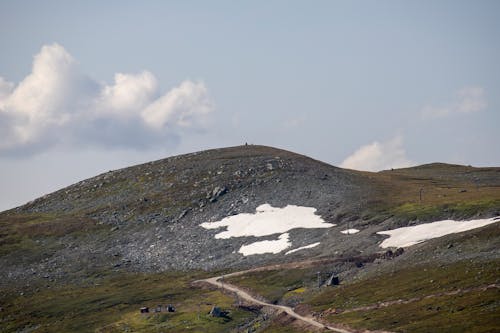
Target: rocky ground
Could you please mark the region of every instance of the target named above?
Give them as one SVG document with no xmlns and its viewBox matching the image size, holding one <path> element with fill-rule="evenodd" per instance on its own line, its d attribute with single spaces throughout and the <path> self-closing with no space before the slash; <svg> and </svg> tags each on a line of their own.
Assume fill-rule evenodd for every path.
<svg viewBox="0 0 500 333">
<path fill-rule="evenodd" d="M 26 286 L 38 282 L 58 284 L 70 280 L 82 280 L 87 276 L 104 271 L 130 271 L 153 272 L 171 270 L 244 268 L 273 263 L 315 257 L 355 256 L 381 251 L 378 245 L 383 237 L 374 232 L 401 226 L 451 217 L 488 217 L 497 215 L 500 210 L 500 168 L 474 168 L 440 164 L 374 173 L 360 172 L 342 169 L 287 151 L 261 146 L 248 145 L 177 156 L 102 174 L 47 195 L 23 206 L 0 214 L 0 287 L 15 284 Z M 215 239 L 216 230 L 206 230 L 199 226 L 203 222 L 216 221 L 231 215 L 255 212 L 256 207 L 266 202 L 277 208 L 292 205 L 315 207 L 324 221 L 338 225 L 329 229 L 295 229 L 289 233 L 295 248 L 319 241 L 321 245 L 307 251 L 300 251 L 288 256 L 267 254 L 246 257 L 236 252 L 242 245 L 257 240 L 252 237 Z M 356 237 L 345 237 L 338 231 L 355 227 L 362 230 Z"/>
</svg>

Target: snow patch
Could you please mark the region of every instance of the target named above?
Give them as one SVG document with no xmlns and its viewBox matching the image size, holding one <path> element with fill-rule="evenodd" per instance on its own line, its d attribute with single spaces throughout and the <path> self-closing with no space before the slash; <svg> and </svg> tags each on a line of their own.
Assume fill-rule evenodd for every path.
<svg viewBox="0 0 500 333">
<path fill-rule="evenodd" d="M 279 253 L 287 248 L 291 246 L 291 242 L 289 240 L 289 236 L 288 233 L 281 234 L 277 240 L 267 240 L 255 242 L 248 245 L 242 245 L 238 252 L 246 256 L 257 254 L 271 253 L 275 254 Z"/>
<path fill-rule="evenodd" d="M 206 229 L 216 229 L 223 228 L 225 229 L 215 235 L 215 239 L 226 239 L 234 237 L 244 237 L 248 236 L 261 237 L 276 234 L 281 234 L 277 240 L 264 240 L 241 246 L 238 252 L 245 256 L 257 254 L 270 253 L 276 254 L 292 246 L 287 231 L 298 228 L 331 228 L 336 224 L 327 223 L 318 215 L 314 213 L 318 210 L 313 207 L 308 207 L 289 205 L 283 208 L 276 208 L 266 203 L 257 207 L 254 214 L 244 213 L 227 217 L 219 221 L 202 223 L 200 226 Z M 287 254 L 306 248 L 310 248 L 318 245 L 321 243 L 315 243 L 310 245 L 287 252 Z"/>
<path fill-rule="evenodd" d="M 404 227 L 392 230 L 376 232 L 378 234 L 385 235 L 389 235 L 390 237 L 384 240 L 379 246 L 383 248 L 394 247 L 408 247 L 425 241 L 431 239 L 444 236 L 449 234 L 461 232 L 481 227 L 492 223 L 499 222 L 499 217 L 495 217 L 488 219 L 480 219 L 465 221 L 446 220 L 412 226 L 408 227 Z"/>
<path fill-rule="evenodd" d="M 315 247 L 319 245 L 320 243 L 321 242 L 318 242 L 308 245 L 297 248 L 286 252 L 285 255 L 287 255 L 301 250 Z"/>
<path fill-rule="evenodd" d="M 346 229 L 348 230 L 339 231 L 343 234 L 348 234 L 346 235 L 358 233 L 361 230 L 355 229 Z"/>
<path fill-rule="evenodd" d="M 233 237 L 255 236 L 256 237 L 266 236 L 279 233 L 284 233 L 296 228 L 329 228 L 335 226 L 335 224 L 327 223 L 318 215 L 315 214 L 317 209 L 313 207 L 308 207 L 289 205 L 283 208 L 276 208 L 268 204 L 264 204 L 257 207 L 255 214 L 244 213 L 228 217 L 216 222 L 206 222 L 199 225 L 206 229 L 216 229 L 226 227 L 226 230 L 214 235 L 218 239 L 227 239 Z"/>
</svg>

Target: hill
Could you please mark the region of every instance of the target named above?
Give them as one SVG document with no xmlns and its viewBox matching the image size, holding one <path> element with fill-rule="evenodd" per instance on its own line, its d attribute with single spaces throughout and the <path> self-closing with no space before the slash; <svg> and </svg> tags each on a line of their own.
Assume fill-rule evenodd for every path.
<svg viewBox="0 0 500 333">
<path fill-rule="evenodd" d="M 0 282 L 2 304 L 23 304 L 19 298 L 29 294 L 32 299 L 46 300 L 53 296 L 48 290 L 63 290 L 90 297 L 91 309 L 81 304 L 75 307 L 93 314 L 103 308 L 112 308 L 115 316 L 120 317 L 120 304 L 126 304 L 125 313 L 142 301 L 160 298 L 156 287 L 134 286 L 142 279 L 174 278 L 182 285 L 172 284 L 181 300 L 196 297 L 185 285 L 193 277 L 209 276 L 215 272 L 238 270 L 273 264 L 309 260 L 341 260 L 335 269 L 347 277 L 356 276 L 371 278 L 385 273 L 386 250 L 379 245 L 387 237 L 377 232 L 446 219 L 487 219 L 500 215 L 500 168 L 477 168 L 436 163 L 417 167 L 372 173 L 341 169 L 291 152 L 264 146 L 246 145 L 178 156 L 101 174 L 35 200 L 23 206 L 0 213 Z M 443 251 L 438 255 L 428 248 L 410 256 L 413 246 L 397 259 L 401 269 L 413 269 L 416 263 L 459 262 L 466 260 L 481 262 L 497 260 L 498 228 L 494 225 L 485 227 L 489 231 L 487 241 L 470 243 L 466 238 L 461 241 L 463 252 Z M 101 292 L 115 299 L 100 306 L 92 301 L 94 293 L 82 286 L 105 286 Z M 7 331 L 32 327 L 9 311 Z M 311 304 L 323 311 L 331 305 L 318 295 L 311 295 Z M 125 300 L 120 295 L 130 288 L 138 288 L 134 298 Z M 66 315 L 69 310 L 60 299 L 56 304 L 65 306 L 58 313 Z M 97 327 L 110 319 L 95 319 Z M 248 319 L 254 315 L 242 311 L 241 316 Z M 289 289 L 285 280 L 276 282 L 277 291 L 281 282 Z M 35 306 L 28 317 L 41 310 Z M 285 301 L 278 292 L 277 302 Z M 52 321 L 43 316 L 43 323 Z M 301 301 L 308 302 L 306 293 Z M 210 297 L 222 300 L 210 292 Z"/>
</svg>

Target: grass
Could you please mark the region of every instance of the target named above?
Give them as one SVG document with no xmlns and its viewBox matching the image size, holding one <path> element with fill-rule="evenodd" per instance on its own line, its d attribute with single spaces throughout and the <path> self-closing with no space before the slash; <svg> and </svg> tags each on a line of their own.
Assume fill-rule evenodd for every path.
<svg viewBox="0 0 500 333">
<path fill-rule="evenodd" d="M 279 316 L 273 320 L 270 325 L 257 332 L 262 333 L 307 333 L 318 332 L 318 330 L 312 330 L 307 327 L 302 327 L 298 325 L 293 325 L 297 321 L 292 318 L 283 316 Z"/>
<path fill-rule="evenodd" d="M 382 219 L 392 216 L 404 220 L 427 220 L 440 218 L 444 215 L 459 218 L 468 218 L 482 213 L 500 210 L 500 188 L 494 179 L 498 179 L 498 169 L 492 168 L 475 168 L 443 164 L 436 164 L 376 173 L 361 172 L 365 179 L 365 184 L 370 191 L 362 197 L 367 197 L 364 215 L 368 217 L 378 217 Z"/>
<path fill-rule="evenodd" d="M 498 317 L 500 309 L 500 293 L 498 289 L 487 289 L 489 290 L 454 296 L 445 296 L 423 300 L 406 304 L 395 305 L 370 311 L 354 312 L 329 316 L 327 319 L 333 322 L 340 322 L 359 329 L 382 329 L 397 332 L 412 332 L 416 333 L 439 332 L 459 333 L 464 332 L 499 332 Z"/>
<path fill-rule="evenodd" d="M 233 306 L 233 298 L 216 290 L 201 289 L 190 286 L 190 281 L 203 277 L 204 273 L 171 272 L 160 274 L 116 274 L 102 278 L 99 283 L 84 286 L 70 285 L 63 287 L 46 289 L 20 296 L 12 294 L 2 296 L 0 300 L 3 310 L 0 332 L 14 332 L 31 327 L 38 327 L 36 332 L 117 332 L 127 328 L 131 331 L 156 332 L 160 330 L 180 332 L 221 332 L 228 331 L 247 321 L 251 320 L 255 315 L 251 312 Z M 138 309 L 142 306 L 153 308 L 158 304 L 173 304 L 178 310 L 174 313 L 165 313 L 147 316 L 140 315 Z M 212 318 L 207 315 L 214 304 L 229 312 L 228 318 Z"/>
<path fill-rule="evenodd" d="M 382 301 L 388 301 L 401 298 L 405 299 L 453 290 L 459 288 L 465 288 L 494 283 L 498 282 L 500 274 L 500 259 L 487 262 L 478 262 L 464 261 L 438 266 L 434 264 L 418 265 L 401 269 L 395 267 L 394 271 L 343 285 L 336 288 L 330 288 L 307 301 L 317 311 L 322 311 L 330 308 L 349 309 L 373 304 Z"/>
<path fill-rule="evenodd" d="M 304 287 L 300 287 L 289 291 L 282 296 L 284 297 L 293 297 L 305 293 L 307 289 Z"/>
<path fill-rule="evenodd" d="M 276 303 L 284 297 L 288 298 L 305 294 L 317 280 L 317 268 L 307 268 L 303 269 L 285 269 L 268 271 L 254 272 L 226 279 L 228 282 L 250 290 L 265 298 L 272 303 Z"/>
<path fill-rule="evenodd" d="M 315 312 L 325 312 L 327 320 L 360 329 L 388 330 L 400 332 L 493 332 L 498 328 L 497 319 L 500 308 L 500 291 L 494 288 L 481 291 L 465 292 L 454 295 L 446 295 L 442 293 L 499 283 L 500 271 L 500 259 L 492 259 L 487 261 L 467 260 L 443 264 L 416 264 L 399 269 L 396 265 L 392 270 L 386 271 L 335 287 L 323 288 L 320 291 L 303 287 L 313 284 L 318 267 L 307 269 L 297 269 L 256 272 L 229 279 L 231 283 L 247 288 L 275 302 L 283 302 L 290 298 L 299 297 Z M 333 308 L 343 310 L 376 304 L 380 302 L 416 298 L 412 303 L 392 305 L 375 310 L 356 311 L 337 314 L 332 314 L 326 311 Z M 297 328 L 290 322 L 277 318 L 261 332 L 267 333 L 278 332 L 301 332 L 305 329 Z M 424 298 L 429 295 L 437 295 L 431 298 Z M 475 237 L 475 241 L 482 239 Z"/>
<path fill-rule="evenodd" d="M 500 206 L 500 200 L 488 199 L 482 199 L 478 200 L 466 201 L 447 203 L 437 203 L 433 204 L 429 203 L 425 204 L 413 203 L 404 203 L 389 210 L 391 214 L 407 220 L 429 220 L 441 216 L 443 211 L 453 216 L 472 216 L 478 212 L 492 210 Z"/>
<path fill-rule="evenodd" d="M 340 323 L 359 329 L 387 330 L 401 332 L 491 332 L 498 331 L 497 317 L 500 312 L 500 292 L 496 289 L 466 291 L 451 295 L 445 293 L 500 283 L 500 259 L 486 254 L 474 259 L 456 261 L 438 258 L 446 253 L 477 254 L 481 252 L 492 253 L 498 245 L 499 225 L 492 225 L 474 231 L 433 240 L 421 245 L 419 250 L 393 262 L 387 262 L 375 270 L 369 271 L 353 280 L 344 280 L 340 286 L 318 289 L 314 287 L 317 271 L 321 270 L 320 266 L 306 269 L 290 269 L 256 272 L 229 279 L 231 283 L 241 286 L 263 296 L 274 302 L 300 301 L 314 312 L 323 312 L 326 319 L 334 323 Z M 400 299 L 405 300 L 414 299 L 408 304 L 395 304 L 375 310 L 359 310 L 332 315 L 331 308 L 342 311 Z M 297 328 L 285 321 L 275 320 L 263 332 L 294 332 Z"/>
<path fill-rule="evenodd" d="M 493 332 L 500 311 L 499 290 L 495 289 L 460 293 L 456 295 L 446 295 L 442 293 L 498 283 L 500 275 L 500 258 L 487 261 L 463 261 L 440 265 L 432 264 L 422 264 L 395 270 L 329 289 L 313 296 L 307 302 L 316 311 L 324 311 L 329 309 L 346 310 L 376 304 L 380 302 L 414 299 L 414 301 L 406 304 L 396 304 L 374 310 L 355 311 L 337 314 L 327 313 L 326 320 L 361 329 L 378 329 L 401 332 Z M 429 295 L 436 295 L 436 297 L 424 298 Z"/>
<path fill-rule="evenodd" d="M 99 225 L 93 220 L 76 216 L 55 216 L 51 214 L 24 214 L 10 215 L 2 214 L 0 217 L 0 255 L 5 255 L 17 251 L 38 251 L 42 249 L 37 243 L 37 240 L 48 240 L 58 238 L 67 235 L 79 236 L 85 234 L 96 231 L 105 227 Z M 47 250 L 48 246 L 45 244 L 42 250 Z"/>
</svg>

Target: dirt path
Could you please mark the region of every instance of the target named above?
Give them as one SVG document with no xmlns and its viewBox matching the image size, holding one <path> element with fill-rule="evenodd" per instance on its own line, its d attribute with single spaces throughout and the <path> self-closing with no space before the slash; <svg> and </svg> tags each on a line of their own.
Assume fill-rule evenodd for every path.
<svg viewBox="0 0 500 333">
<path fill-rule="evenodd" d="M 254 272 L 268 271 L 287 268 L 287 269 L 312 267 L 319 264 L 323 264 L 341 262 L 360 260 L 367 260 L 367 258 L 359 257 L 361 258 L 348 258 L 320 259 L 310 260 L 262 266 L 246 270 L 231 273 L 206 279 L 195 281 L 195 283 L 207 283 L 232 292 L 248 302 L 276 309 L 286 313 L 292 317 L 302 321 L 315 327 L 324 329 L 340 333 L 356 333 L 360 331 L 338 327 L 334 327 L 331 323 L 324 324 L 310 317 L 303 316 L 295 312 L 292 308 L 287 306 L 268 303 L 257 299 L 242 289 L 236 286 L 222 282 L 225 278 L 229 278 L 243 275 Z M 361 330 L 364 332 L 392 333 L 387 331 L 375 331 Z"/>
<path fill-rule="evenodd" d="M 265 302 L 257 299 L 252 296 L 243 290 L 233 285 L 222 282 L 219 280 L 223 280 L 223 277 L 230 277 L 239 275 L 243 274 L 248 271 L 243 272 L 237 272 L 223 276 L 219 276 L 197 281 L 195 282 L 205 282 L 223 289 L 233 292 L 241 298 L 251 303 L 273 308 L 284 312 L 290 316 L 309 324 L 313 326 L 318 328 L 327 329 L 335 332 L 344 333 L 353 333 L 353 331 L 348 330 L 325 325 L 317 321 L 310 317 L 306 317 L 298 314 L 290 307 L 282 305 L 278 305 Z M 254 269 L 249 271 L 255 271 Z"/>
<path fill-rule="evenodd" d="M 324 324 L 311 317 L 303 316 L 297 313 L 290 307 L 282 305 L 278 305 L 265 302 L 254 297 L 247 292 L 236 286 L 223 282 L 225 278 L 235 277 L 254 272 L 268 271 L 286 268 L 302 268 L 311 267 L 320 264 L 343 261 L 347 260 L 343 258 L 341 259 L 329 259 L 309 260 L 300 262 L 296 262 L 263 266 L 242 271 L 235 272 L 224 275 L 196 281 L 195 283 L 204 282 L 229 291 L 234 293 L 239 297 L 251 303 L 276 309 L 285 313 L 292 317 L 302 321 L 312 326 L 340 333 L 355 333 L 359 331 L 339 327 L 335 327 L 331 324 Z M 500 288 L 500 284 L 491 284 L 489 285 L 460 289 L 452 291 L 439 293 L 408 299 L 401 299 L 376 303 L 371 305 L 339 311 L 342 313 L 346 313 L 358 311 L 367 311 L 399 304 L 405 304 L 431 298 L 437 297 L 454 295 L 464 293 L 482 291 L 494 288 Z M 375 331 L 382 333 L 391 333 L 386 331 Z M 361 332 L 371 332 L 366 329 Z"/>
<path fill-rule="evenodd" d="M 261 266 L 241 271 L 230 273 L 223 276 L 226 278 L 233 277 L 243 275 L 254 272 L 269 271 L 281 269 L 289 269 L 304 268 L 313 267 L 319 265 L 323 265 L 335 263 L 352 262 L 371 262 L 376 258 L 372 256 L 358 256 L 356 257 L 346 257 L 322 259 L 313 259 L 301 261 L 289 262 L 264 266 Z"/>
</svg>

